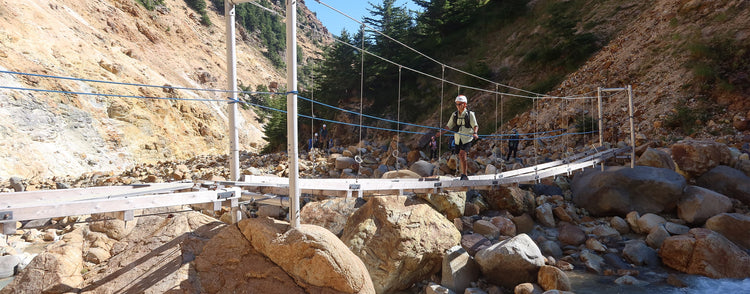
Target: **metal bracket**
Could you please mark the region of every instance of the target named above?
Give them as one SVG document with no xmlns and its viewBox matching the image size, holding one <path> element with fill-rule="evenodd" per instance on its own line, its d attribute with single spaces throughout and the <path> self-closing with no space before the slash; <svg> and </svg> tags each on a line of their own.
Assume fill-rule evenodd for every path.
<svg viewBox="0 0 750 294">
<path fill-rule="evenodd" d="M 229 191 L 225 192 L 218 192 L 217 195 L 217 199 L 225 199 L 233 197 L 235 193 L 232 191 Z"/>
<path fill-rule="evenodd" d="M 13 218 L 13 211 L 0 211 L 0 220 L 12 220 Z"/>
<path fill-rule="evenodd" d="M 495 180 L 493 180 L 492 183 L 492 185 L 499 185 L 499 181 Z"/>
<path fill-rule="evenodd" d="M 352 190 L 359 190 L 361 188 L 360 184 L 350 184 L 349 189 Z"/>
<path fill-rule="evenodd" d="M 434 183 L 434 187 L 437 188 L 442 186 L 442 183 L 438 182 L 439 183 Z"/>
</svg>

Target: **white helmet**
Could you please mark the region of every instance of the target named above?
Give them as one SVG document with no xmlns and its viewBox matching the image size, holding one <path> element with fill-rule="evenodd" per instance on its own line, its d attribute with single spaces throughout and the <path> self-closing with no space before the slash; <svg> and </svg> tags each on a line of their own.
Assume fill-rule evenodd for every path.
<svg viewBox="0 0 750 294">
<path fill-rule="evenodd" d="M 466 96 L 462 95 L 458 95 L 455 99 L 455 102 L 458 102 L 467 103 L 467 99 Z"/>
</svg>

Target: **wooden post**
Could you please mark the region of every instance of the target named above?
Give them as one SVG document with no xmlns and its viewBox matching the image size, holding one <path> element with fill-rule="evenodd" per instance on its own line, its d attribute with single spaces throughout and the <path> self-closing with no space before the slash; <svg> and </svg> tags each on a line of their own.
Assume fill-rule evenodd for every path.
<svg viewBox="0 0 750 294">
<path fill-rule="evenodd" d="M 602 91 L 601 87 L 598 87 L 597 90 L 598 115 L 599 140 L 600 146 L 601 147 L 603 147 L 603 121 L 602 110 L 601 91 Z M 601 170 L 604 171 L 604 164 L 602 161 L 601 166 Z"/>
<path fill-rule="evenodd" d="M 635 145 L 634 122 L 634 116 L 633 112 L 634 112 L 632 89 L 632 85 L 628 85 L 627 89 L 628 93 L 629 103 L 629 121 L 630 125 L 631 147 L 631 168 L 634 168 L 635 162 Z"/>
</svg>

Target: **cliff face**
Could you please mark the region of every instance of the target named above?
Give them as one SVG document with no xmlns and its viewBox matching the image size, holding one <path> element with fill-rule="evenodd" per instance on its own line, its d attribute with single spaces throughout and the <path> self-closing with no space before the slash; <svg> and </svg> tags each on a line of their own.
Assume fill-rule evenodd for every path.
<svg viewBox="0 0 750 294">
<path fill-rule="evenodd" d="M 184 0 L 168 0 L 151 12 L 133 0 L 63 1 L 32 0 L 28 1 L 1 0 L 0 6 L 0 75 L 0 110 L 0 180 L 14 175 L 27 178 L 75 175 L 91 171 L 119 171 L 135 163 L 154 163 L 161 160 L 184 159 L 198 155 L 228 153 L 227 103 L 207 100 L 224 100 L 229 95 L 220 91 L 201 91 L 197 89 L 227 89 L 225 18 L 208 9 L 211 26 L 200 25 L 200 14 L 187 7 Z M 251 33 L 237 28 L 237 72 L 240 85 L 255 87 L 273 82 L 286 83 L 285 71 L 274 67 L 263 55 L 264 48 Z M 240 109 L 239 124 L 240 148 L 251 151 L 263 147 L 262 127 L 254 111 Z M 300 17 L 307 22 L 306 29 L 319 30 L 314 34 L 299 31 L 299 41 L 303 56 L 315 56 L 320 53 L 309 36 L 316 36 L 318 42 L 329 42 L 330 36 L 313 14 L 302 3 Z M 135 84 L 131 85 L 42 77 L 46 75 Z M 8 89 L 10 87 L 44 91 Z M 144 85 L 169 86 L 165 87 L 149 87 Z"/>
</svg>

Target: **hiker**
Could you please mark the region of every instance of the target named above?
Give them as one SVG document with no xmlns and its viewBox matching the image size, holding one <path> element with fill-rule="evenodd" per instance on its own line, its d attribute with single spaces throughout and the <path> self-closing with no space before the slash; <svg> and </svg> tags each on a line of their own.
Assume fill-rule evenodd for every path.
<svg viewBox="0 0 750 294">
<path fill-rule="evenodd" d="M 436 138 L 435 140 L 435 136 L 432 136 L 430 142 L 429 141 L 430 153 L 430 160 L 437 158 L 437 152 L 438 148 Z"/>
<path fill-rule="evenodd" d="M 313 138 L 308 139 L 308 152 L 312 150 L 314 148 L 318 148 L 319 146 L 319 144 L 318 133 L 315 133 Z"/>
<path fill-rule="evenodd" d="M 329 145 L 328 132 L 326 124 L 323 124 L 320 130 L 319 131 L 320 137 L 320 141 L 323 149 L 326 150 L 330 147 Z"/>
<path fill-rule="evenodd" d="M 506 161 L 508 161 L 512 155 L 514 158 L 518 156 L 517 155 L 518 145 L 520 140 L 518 132 L 515 128 L 511 131 L 514 133 L 511 137 L 508 142 L 508 153 L 506 159 Z"/>
<path fill-rule="evenodd" d="M 452 114 L 444 130 L 439 131 L 436 135 L 438 137 L 450 130 L 454 131 L 454 139 L 456 146 L 453 150 L 453 154 L 458 154 L 459 160 L 459 164 L 461 175 L 461 180 L 468 180 L 467 171 L 468 166 L 467 159 L 467 153 L 470 149 L 474 140 L 479 138 L 477 133 L 478 131 L 478 124 L 474 112 L 467 110 L 467 98 L 463 95 L 458 95 L 455 100 L 457 111 Z"/>
</svg>

